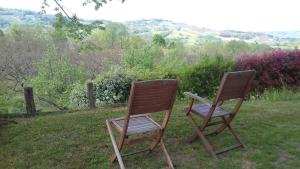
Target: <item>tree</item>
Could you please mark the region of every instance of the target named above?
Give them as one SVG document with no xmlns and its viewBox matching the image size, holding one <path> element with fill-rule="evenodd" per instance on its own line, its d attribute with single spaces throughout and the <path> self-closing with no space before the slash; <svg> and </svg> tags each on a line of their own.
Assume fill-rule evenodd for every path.
<svg viewBox="0 0 300 169">
<path fill-rule="evenodd" d="M 47 55 L 38 65 L 38 72 L 36 77 L 31 80 L 32 85 L 36 92 L 39 99 L 48 103 L 49 103 L 59 109 L 65 109 L 69 102 L 68 98 L 74 84 L 78 83 L 82 83 L 85 79 L 86 75 L 85 70 L 78 66 L 70 63 L 69 57 L 58 54 L 55 48 L 51 47 L 48 50 Z"/>
<path fill-rule="evenodd" d="M 159 46 L 165 47 L 166 46 L 166 42 L 162 35 L 158 34 L 154 34 L 153 38 L 152 39 L 152 43 Z"/>
<path fill-rule="evenodd" d="M 247 43 L 243 41 L 232 40 L 228 42 L 227 42 L 224 47 L 227 52 L 229 56 L 235 57 L 245 54 L 249 53 L 250 49 L 250 47 Z"/>
<path fill-rule="evenodd" d="M 0 76 L 2 80 L 9 82 L 13 84 L 13 90 L 15 90 L 23 84 L 27 80 L 31 77 L 35 75 L 36 71 L 34 67 L 34 63 L 38 61 L 42 58 L 44 54 L 47 49 L 47 45 L 49 37 L 44 33 L 44 29 L 39 26 L 33 26 L 29 27 L 16 25 L 12 25 L 8 30 L 4 37 L 1 38 L 0 49 Z"/>
<path fill-rule="evenodd" d="M 85 24 L 81 23 L 75 13 L 71 15 L 67 12 L 62 4 L 62 0 L 52 0 L 54 1 L 56 5 L 54 9 L 58 13 L 55 15 L 57 19 L 55 24 L 54 27 L 60 31 L 65 31 L 67 36 L 75 39 L 82 40 L 88 35 L 92 32 L 90 31 L 95 28 L 104 29 L 104 28 L 101 21 L 97 21 L 90 24 Z M 95 10 L 97 10 L 109 1 L 105 0 L 84 0 L 82 4 L 84 6 L 89 5 L 87 4 L 93 3 L 95 6 Z M 48 0 L 43 0 L 41 8 L 42 12 L 40 13 L 46 13 L 46 7 L 50 7 Z M 122 4 L 124 1 L 126 0 L 122 0 Z"/>
<path fill-rule="evenodd" d="M 92 3 L 93 5 L 94 3 L 94 8 L 95 10 L 99 10 L 103 5 L 107 4 L 108 1 L 106 0 L 82 0 L 82 5 L 85 6 Z M 62 11 L 67 15 L 68 15 L 61 3 L 64 0 L 52 0 L 55 2 L 56 6 L 54 9 L 57 11 Z M 51 6 L 50 5 L 48 2 L 50 0 L 43 0 L 41 7 L 42 11 L 42 12 L 46 12 L 46 8 Z M 124 0 L 122 0 L 122 3 L 126 1 Z M 113 0 L 108 0 L 111 1 Z"/>
<path fill-rule="evenodd" d="M 101 49 L 110 49 L 119 48 L 123 49 L 127 47 L 129 43 L 128 44 L 130 36 L 130 35 L 126 27 L 126 26 L 123 25 L 118 23 L 111 23 L 106 25 L 106 29 L 104 30 L 95 29 L 92 33 L 90 37 L 90 41 L 97 47 Z"/>
</svg>

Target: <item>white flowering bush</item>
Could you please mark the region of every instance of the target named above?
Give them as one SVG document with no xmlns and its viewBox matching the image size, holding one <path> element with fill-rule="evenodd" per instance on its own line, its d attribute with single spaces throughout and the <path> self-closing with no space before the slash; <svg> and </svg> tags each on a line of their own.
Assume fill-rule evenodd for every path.
<svg viewBox="0 0 300 169">
<path fill-rule="evenodd" d="M 70 93 L 69 99 L 71 106 L 78 108 L 84 108 L 88 106 L 88 101 L 87 94 L 86 85 L 78 84 L 76 84 L 73 88 L 71 92 Z"/>
<path fill-rule="evenodd" d="M 108 104 L 123 103 L 127 101 L 130 91 L 131 83 L 134 79 L 132 77 L 126 74 L 122 73 L 117 73 L 112 75 L 103 77 L 99 81 L 95 82 L 96 90 L 96 99 L 97 103 L 104 104 Z"/>
<path fill-rule="evenodd" d="M 125 73 L 114 73 L 105 76 L 94 81 L 94 90 L 97 104 L 108 104 L 125 103 L 127 100 L 129 96 L 130 91 L 131 83 L 134 79 L 133 77 Z M 86 85 L 80 84 L 76 84 L 70 93 L 69 98 L 70 103 L 72 107 L 80 108 L 84 108 L 88 106 L 88 102 Z"/>
</svg>

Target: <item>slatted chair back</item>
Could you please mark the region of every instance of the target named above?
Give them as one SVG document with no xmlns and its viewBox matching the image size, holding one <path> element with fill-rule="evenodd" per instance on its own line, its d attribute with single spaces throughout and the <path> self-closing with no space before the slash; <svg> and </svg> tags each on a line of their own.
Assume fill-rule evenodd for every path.
<svg viewBox="0 0 300 169">
<path fill-rule="evenodd" d="M 129 114 L 132 115 L 151 113 L 171 110 L 173 106 L 175 100 L 179 82 L 178 80 L 173 80 L 169 79 L 168 80 L 164 80 L 142 81 L 137 81 L 133 82 L 131 89 L 131 94 L 129 98 L 128 108 L 129 110 Z"/>
<path fill-rule="evenodd" d="M 255 71 L 253 70 L 246 70 L 248 71 L 229 72 L 224 75 L 219 89 L 215 98 L 214 103 L 222 102 L 227 100 L 236 99 L 244 99 L 245 96 L 249 90 L 253 79 L 255 76 Z"/>
<path fill-rule="evenodd" d="M 112 162 L 118 159 L 121 168 L 124 169 L 125 168 L 122 160 L 120 152 L 126 140 L 127 140 L 127 144 L 142 141 L 139 138 L 134 140 L 128 141 L 129 135 L 134 134 L 139 134 L 147 132 L 155 132 L 156 133 L 153 138 L 149 138 L 153 141 L 149 148 L 145 150 L 139 151 L 131 154 L 147 151 L 151 152 L 159 143 L 163 152 L 166 157 L 168 164 L 170 168 L 174 169 L 172 162 L 169 156 L 162 139 L 163 135 L 171 114 L 177 91 L 179 84 L 179 80 L 169 80 L 136 81 L 132 83 L 132 85 L 128 105 L 128 112 L 125 118 L 114 119 L 110 121 L 106 121 L 111 138 L 114 147 L 115 153 L 112 155 L 111 160 Z M 164 118 L 161 125 L 154 121 L 148 113 L 163 112 L 165 113 Z M 116 143 L 113 136 L 111 128 L 112 123 L 120 132 L 120 140 L 118 146 Z"/>
<path fill-rule="evenodd" d="M 196 132 L 190 140 L 191 141 L 195 140 L 199 137 L 203 142 L 205 147 L 210 154 L 215 158 L 217 158 L 217 155 L 230 150 L 240 147 L 245 147 L 238 135 L 232 128 L 230 124 L 236 115 L 243 102 L 245 97 L 249 90 L 252 82 L 255 76 L 255 70 L 246 70 L 248 71 L 230 72 L 225 74 L 222 80 L 216 96 L 213 102 L 211 103 L 203 98 L 188 92 L 184 94 L 191 98 L 187 111 L 187 115 L 192 124 L 196 130 Z M 227 127 L 238 143 L 239 144 L 217 151 L 212 147 L 205 136 L 209 135 L 213 136 L 218 134 L 225 130 Z M 234 99 L 238 100 L 232 110 L 228 110 L 228 108 L 222 107 L 223 101 Z M 199 115 L 203 118 L 203 123 L 199 126 L 194 118 L 190 112 L 193 112 Z M 208 134 L 204 134 L 205 127 L 220 125 L 213 132 Z M 199 100 L 206 103 L 199 106 L 193 106 L 194 100 Z M 221 121 L 215 121 L 211 118 L 221 118 Z"/>
</svg>

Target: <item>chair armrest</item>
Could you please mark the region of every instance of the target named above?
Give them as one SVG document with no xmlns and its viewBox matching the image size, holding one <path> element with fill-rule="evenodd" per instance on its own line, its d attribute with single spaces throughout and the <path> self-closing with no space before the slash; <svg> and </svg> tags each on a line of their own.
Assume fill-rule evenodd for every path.
<svg viewBox="0 0 300 169">
<path fill-rule="evenodd" d="M 211 102 L 207 99 L 199 96 L 190 92 L 184 92 L 184 95 L 190 98 L 194 99 L 207 103 L 211 104 Z"/>
</svg>

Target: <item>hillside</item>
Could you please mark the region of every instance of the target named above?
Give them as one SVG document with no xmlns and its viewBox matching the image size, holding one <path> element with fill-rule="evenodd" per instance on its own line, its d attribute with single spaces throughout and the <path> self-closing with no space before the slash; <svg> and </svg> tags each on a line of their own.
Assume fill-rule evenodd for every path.
<svg viewBox="0 0 300 169">
<path fill-rule="evenodd" d="M 52 25 L 55 21 L 55 16 L 51 15 L 42 15 L 36 12 L 28 10 L 10 9 L 0 8 L 0 28 L 5 28 L 14 23 L 19 24 L 23 24 L 30 25 L 38 23 L 44 25 Z"/>
<path fill-rule="evenodd" d="M 188 44 L 195 44 L 200 45 L 206 42 L 214 42 L 232 40 L 242 40 L 247 42 L 251 42 L 264 43 L 274 47 L 293 47 L 300 44 L 300 31 L 292 31 L 270 32 L 246 32 L 231 30 L 226 30 L 220 31 L 212 30 L 207 28 L 203 28 L 182 23 L 177 23 L 172 21 L 159 19 L 153 19 L 147 20 L 143 19 L 143 20 L 128 21 L 123 23 L 127 26 L 132 34 L 139 35 L 147 39 L 151 39 L 152 35 L 156 33 L 162 34 L 166 39 L 168 41 L 177 41 Z M 36 24 L 36 23 L 44 25 L 52 25 L 55 20 L 55 16 L 51 15 L 41 15 L 36 12 L 27 10 L 9 9 L 0 8 L 0 28 L 5 28 L 14 23 L 29 25 Z M 93 21 L 83 20 L 81 21 L 88 23 Z M 109 21 L 104 21 L 104 23 L 111 22 Z"/>
</svg>

